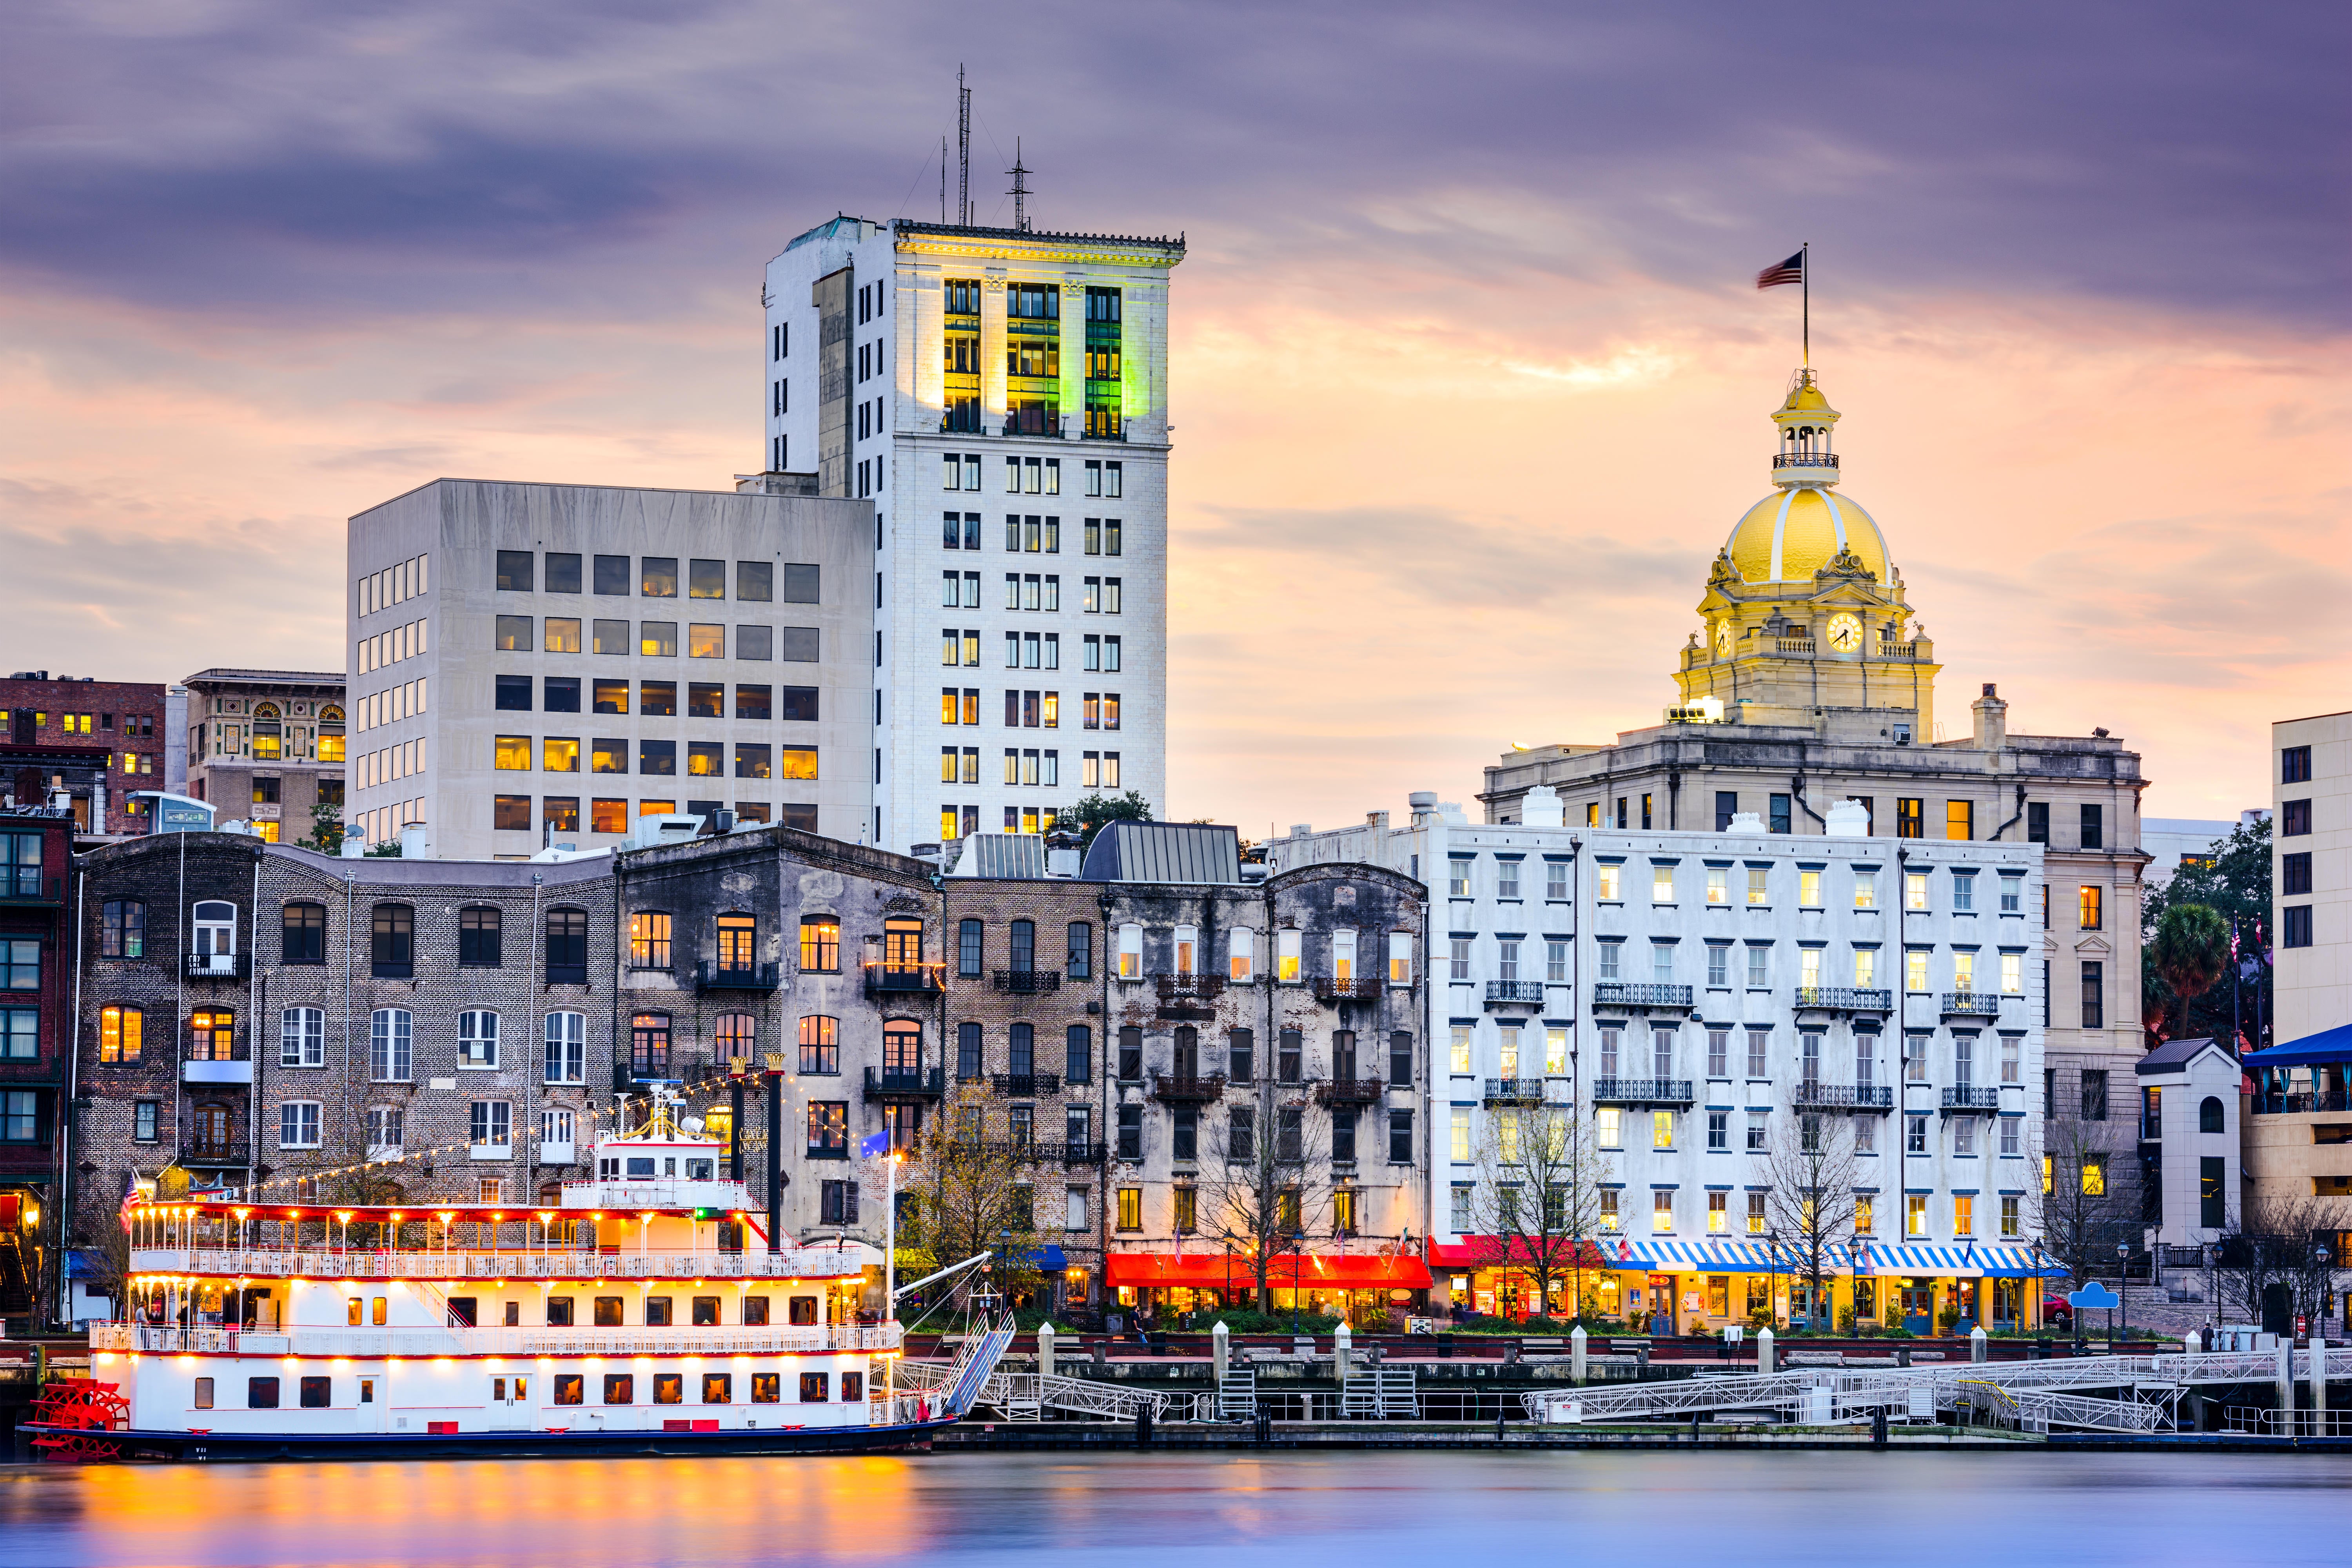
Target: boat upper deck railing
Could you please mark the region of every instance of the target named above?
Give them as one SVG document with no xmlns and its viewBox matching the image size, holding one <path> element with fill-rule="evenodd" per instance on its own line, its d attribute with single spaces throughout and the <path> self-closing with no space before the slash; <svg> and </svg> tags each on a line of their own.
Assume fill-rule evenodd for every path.
<svg viewBox="0 0 2352 1568">
<path fill-rule="evenodd" d="M 297 1327 L 260 1330 L 119 1323 L 91 1323 L 89 1342 L 93 1352 L 377 1358 L 478 1355 L 699 1355 L 893 1352 L 901 1348 L 901 1325 L 889 1322 L 759 1328 L 729 1325 L 693 1329 L 560 1327 L 488 1328 L 402 1326 L 377 1328 Z"/>
<path fill-rule="evenodd" d="M 552 1247 L 547 1250 L 398 1250 L 210 1247 L 142 1247 L 131 1251 L 131 1273 L 242 1278 L 477 1279 L 835 1279 L 860 1275 L 865 1266 L 865 1247 L 793 1247 L 771 1253 L 764 1250 L 688 1252 L 613 1250 Z"/>
</svg>

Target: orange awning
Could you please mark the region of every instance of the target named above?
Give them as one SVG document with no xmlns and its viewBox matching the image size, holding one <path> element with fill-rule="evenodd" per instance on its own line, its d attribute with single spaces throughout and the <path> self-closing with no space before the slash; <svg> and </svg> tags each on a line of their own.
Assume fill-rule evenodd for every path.
<svg viewBox="0 0 2352 1568">
<path fill-rule="evenodd" d="M 1433 1280 L 1423 1260 L 1411 1257 L 1300 1255 L 1285 1253 L 1268 1261 L 1267 1284 L 1276 1289 L 1427 1289 Z M 1105 1280 L 1111 1287 L 1255 1288 L 1255 1260 L 1244 1254 L 1112 1252 L 1106 1258 Z"/>
</svg>

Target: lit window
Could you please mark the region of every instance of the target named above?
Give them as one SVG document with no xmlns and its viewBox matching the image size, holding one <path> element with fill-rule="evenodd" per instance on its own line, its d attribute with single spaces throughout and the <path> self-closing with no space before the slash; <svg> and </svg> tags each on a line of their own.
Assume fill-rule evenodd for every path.
<svg viewBox="0 0 2352 1568">
<path fill-rule="evenodd" d="M 501 735 L 495 738 L 494 766 L 497 771 L 530 771 L 531 767 L 531 737 Z"/>
<path fill-rule="evenodd" d="M 1653 1126 L 1653 1149 L 1671 1149 L 1674 1143 L 1675 1112 L 1664 1109 L 1652 1111 Z"/>
<path fill-rule="evenodd" d="M 1657 1191 L 1653 1193 L 1653 1231 L 1659 1233 L 1671 1232 L 1674 1228 L 1673 1193 L 1665 1191 Z"/>
</svg>

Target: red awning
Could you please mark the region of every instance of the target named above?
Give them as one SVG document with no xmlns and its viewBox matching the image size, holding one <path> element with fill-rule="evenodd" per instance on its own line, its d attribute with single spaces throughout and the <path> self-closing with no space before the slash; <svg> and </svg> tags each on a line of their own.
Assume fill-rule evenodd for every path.
<svg viewBox="0 0 2352 1568">
<path fill-rule="evenodd" d="M 1268 1262 L 1267 1284 L 1276 1289 L 1429 1289 L 1432 1276 L 1420 1258 L 1410 1257 L 1297 1255 L 1285 1253 Z M 1255 1260 L 1244 1254 L 1112 1252 L 1106 1257 L 1105 1281 L 1111 1287 L 1255 1288 Z"/>
<path fill-rule="evenodd" d="M 1429 1263 L 1439 1267 L 1477 1268 L 1530 1265 L 1537 1260 L 1539 1245 L 1536 1238 L 1465 1236 L 1454 1243 L 1428 1243 Z M 1607 1267 L 1593 1242 L 1583 1242 L 1581 1258 L 1575 1256 L 1576 1242 L 1556 1238 L 1549 1245 L 1557 1268 L 1586 1268 L 1598 1269 Z"/>
</svg>

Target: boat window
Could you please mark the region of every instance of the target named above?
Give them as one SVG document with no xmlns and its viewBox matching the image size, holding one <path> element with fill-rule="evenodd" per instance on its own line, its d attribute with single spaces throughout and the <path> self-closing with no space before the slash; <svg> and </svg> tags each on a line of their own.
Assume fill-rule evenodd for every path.
<svg viewBox="0 0 2352 1568">
<path fill-rule="evenodd" d="M 732 1375 L 726 1373 L 704 1373 L 702 1379 L 702 1403 L 709 1405 L 724 1405 L 731 1402 Z"/>
<path fill-rule="evenodd" d="M 653 1402 L 657 1405 L 677 1405 L 682 1403 L 682 1373 L 657 1373 L 653 1376 Z"/>
<path fill-rule="evenodd" d="M 595 1297 L 593 1309 L 595 1327 L 623 1326 L 623 1297 Z"/>
<path fill-rule="evenodd" d="M 644 1321 L 646 1326 L 669 1326 L 671 1322 L 671 1299 L 666 1296 L 646 1298 Z"/>
<path fill-rule="evenodd" d="M 299 1397 L 301 1408 L 326 1408 L 331 1405 L 331 1378 L 325 1376 L 303 1376 L 300 1380 Z"/>
<path fill-rule="evenodd" d="M 800 1376 L 800 1400 L 803 1403 L 822 1403 L 829 1401 L 830 1374 L 826 1373 L 803 1373 Z"/>
<path fill-rule="evenodd" d="M 688 1180 L 707 1181 L 715 1179 L 715 1159 L 688 1159 L 686 1165 L 686 1175 Z"/>
<path fill-rule="evenodd" d="M 248 1408 L 264 1409 L 278 1407 L 278 1380 L 276 1376 L 257 1376 L 248 1378 Z"/>
<path fill-rule="evenodd" d="M 818 1298 L 812 1296 L 795 1296 L 789 1299 L 790 1314 L 789 1322 L 794 1326 L 818 1323 Z"/>
<path fill-rule="evenodd" d="M 583 1403 L 583 1377 L 580 1374 L 554 1374 L 554 1404 L 561 1405 L 578 1405 Z"/>
<path fill-rule="evenodd" d="M 780 1399 L 780 1373 L 752 1373 L 751 1378 L 751 1397 L 752 1403 L 778 1403 Z"/>
<path fill-rule="evenodd" d="M 745 1326 L 766 1326 L 770 1323 L 769 1308 L 769 1298 L 763 1296 L 748 1296 L 742 1299 L 741 1323 Z"/>
<path fill-rule="evenodd" d="M 720 1322 L 720 1300 L 717 1296 L 698 1296 L 692 1299 L 692 1323 L 696 1326 L 718 1326 Z"/>
<path fill-rule="evenodd" d="M 546 1321 L 549 1326 L 571 1326 L 573 1322 L 573 1300 L 568 1297 L 549 1297 L 546 1305 Z M 571 1403 L 578 1403 L 577 1398 Z"/>
<path fill-rule="evenodd" d="M 447 1298 L 446 1305 L 449 1326 L 470 1328 L 478 1326 L 477 1299 L 472 1297 L 452 1297 Z"/>
<path fill-rule="evenodd" d="M 632 1374 L 605 1374 L 604 1381 L 604 1403 L 608 1405 L 625 1405 L 634 1402 L 634 1379 Z"/>
<path fill-rule="evenodd" d="M 630 1157 L 626 1162 L 627 1174 L 632 1177 L 650 1178 L 656 1176 L 656 1161 L 651 1157 Z"/>
</svg>

